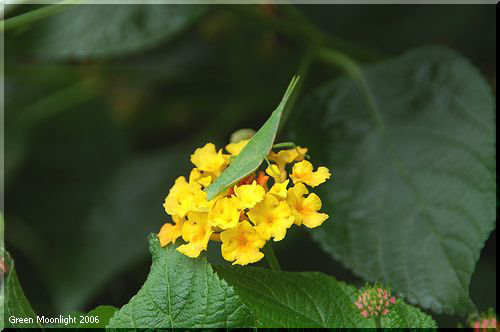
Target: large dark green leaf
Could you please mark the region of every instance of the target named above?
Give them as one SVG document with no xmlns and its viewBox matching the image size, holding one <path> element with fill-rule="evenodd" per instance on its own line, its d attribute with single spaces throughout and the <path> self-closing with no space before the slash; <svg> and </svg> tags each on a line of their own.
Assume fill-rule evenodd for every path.
<svg viewBox="0 0 500 332">
<path fill-rule="evenodd" d="M 348 78 L 327 83 L 312 94 L 302 106 L 291 125 L 293 140 L 309 148 L 314 162 L 330 167 L 333 171 L 333 181 L 318 188 L 326 210 L 334 218 L 312 232 L 314 237 L 326 251 L 364 278 L 389 283 L 411 301 L 438 312 L 464 313 L 473 308 L 468 288 L 481 249 L 494 226 L 495 216 L 495 105 L 490 89 L 476 68 L 460 55 L 444 48 L 422 48 L 410 52 L 398 58 L 367 68 L 365 72 L 368 95 L 360 93 L 360 87 Z"/>
<path fill-rule="evenodd" d="M 301 328 L 322 327 L 334 328 L 345 327 L 375 327 L 374 319 L 363 318 L 354 304 L 357 292 L 355 288 L 324 274 L 315 272 L 277 272 L 266 269 L 249 267 L 241 268 L 228 268 L 218 267 L 217 272 L 231 285 L 235 288 L 237 294 L 252 313 L 261 327 Z M 434 320 L 417 309 L 400 301 L 391 308 L 392 312 L 381 320 L 384 327 L 435 327 Z"/>
<path fill-rule="evenodd" d="M 60 13 L 36 24 L 34 51 L 38 56 L 46 58 L 63 58 L 80 59 L 101 58 L 115 56 L 137 52 L 156 46 L 166 40 L 175 36 L 204 11 L 207 7 L 200 5 L 184 5 L 170 4 L 166 5 L 154 4 L 118 4 L 112 5 L 108 4 L 94 5 L 88 4 L 84 5 L 74 5 Z"/>
<path fill-rule="evenodd" d="M 153 259 L 150 274 L 139 292 L 112 317 L 108 326 L 112 328 L 131 327 L 151 328 L 244 327 L 253 326 L 253 318 L 248 310 L 240 301 L 234 290 L 216 275 L 205 258 L 192 259 L 177 252 L 175 245 L 170 245 L 164 248 L 160 247 L 159 241 L 154 234 L 150 236 L 150 249 Z"/>
</svg>

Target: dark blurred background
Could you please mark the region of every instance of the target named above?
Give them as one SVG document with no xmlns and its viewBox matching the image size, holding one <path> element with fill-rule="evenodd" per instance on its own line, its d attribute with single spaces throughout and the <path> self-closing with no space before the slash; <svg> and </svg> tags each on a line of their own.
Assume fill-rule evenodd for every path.
<svg viewBox="0 0 500 332">
<path fill-rule="evenodd" d="M 102 303 L 121 307 L 137 292 L 148 274 L 150 261 L 146 237 L 159 229 L 166 219 L 162 203 L 175 178 L 188 173 L 190 153 L 209 141 L 221 148 L 235 129 L 250 127 L 256 129 L 263 123 L 277 103 L 306 50 L 302 36 L 283 32 L 283 23 L 296 14 L 282 6 L 215 6 L 186 9 L 193 15 L 175 33 L 161 34 L 162 20 L 149 10 L 129 10 L 136 5 L 86 5 L 85 12 L 80 14 L 64 12 L 5 32 L 4 47 L 5 77 L 5 148 L 4 205 L 7 246 L 15 260 L 21 283 L 36 312 L 49 315 L 76 311 L 87 311 Z M 496 91 L 496 9 L 489 5 L 377 6 L 305 5 L 296 7 L 309 21 L 335 42 L 338 48 L 363 63 L 379 61 L 419 45 L 442 44 L 464 53 L 479 69 Z M 301 229 L 293 228 L 290 233 L 275 249 L 284 269 L 297 271 L 318 270 L 359 286 L 364 283 L 332 259 Z M 495 231 L 482 251 L 470 288 L 472 299 L 481 310 L 496 306 L 496 235 Z M 330 78 L 332 72 L 315 63 L 310 69 L 302 93 Z M 119 42 L 129 46 L 101 53 L 79 48 L 82 41 L 91 48 L 98 34 L 105 34 L 109 45 Z M 455 326 L 463 318 L 433 315 L 441 326 Z M 8 17 L 40 8 L 33 4 L 9 8 Z M 211 262 L 222 263 L 217 245 L 208 250 Z"/>
</svg>

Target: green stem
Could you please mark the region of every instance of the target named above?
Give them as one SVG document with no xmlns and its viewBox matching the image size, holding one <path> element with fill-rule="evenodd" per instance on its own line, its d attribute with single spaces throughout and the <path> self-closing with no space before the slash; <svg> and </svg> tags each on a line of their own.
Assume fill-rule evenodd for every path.
<svg viewBox="0 0 500 332">
<path fill-rule="evenodd" d="M 312 40 L 319 41 L 319 39 L 323 39 L 323 35 L 317 31 L 309 25 L 299 24 L 296 22 L 291 21 L 286 18 L 282 19 L 272 15 L 265 15 L 258 11 L 255 6 L 240 6 L 228 5 L 230 6 L 223 7 L 236 13 L 247 17 L 253 20 L 257 20 L 261 23 L 275 29 L 285 35 L 286 35 L 292 40 L 298 41 L 302 45 L 311 43 Z M 291 5 L 280 5 L 279 8 L 282 9 Z"/>
<path fill-rule="evenodd" d="M 388 149 L 389 155 L 396 166 L 400 174 L 408 183 L 412 184 L 413 182 L 399 154 L 393 145 L 391 141 L 387 138 L 385 126 L 382 120 L 381 112 L 377 104 L 362 70 L 356 63 L 347 56 L 337 51 L 326 49 L 322 49 L 318 54 L 318 58 L 341 68 L 354 80 L 361 92 L 362 96 L 367 104 L 369 112 L 377 129 L 380 133 Z M 413 189 L 418 199 L 420 196 L 414 185 Z M 418 204 L 422 204 L 420 200 Z"/>
<path fill-rule="evenodd" d="M 291 98 L 283 114 L 279 125 L 278 132 L 282 130 L 292 109 L 301 89 L 306 75 L 315 57 L 337 65 L 348 72 L 348 73 L 362 89 L 365 98 L 368 102 L 372 110 L 376 110 L 377 108 L 363 74 L 359 66 L 346 55 L 338 51 L 326 48 L 327 47 L 335 47 L 335 49 L 343 49 L 352 54 L 357 54 L 357 58 L 363 58 L 373 60 L 377 60 L 386 56 L 378 52 L 351 44 L 331 36 L 324 33 L 312 23 L 309 20 L 302 12 L 293 5 L 281 5 L 279 8 L 283 14 L 283 18 L 277 18 L 271 15 L 263 15 L 255 10 L 255 8 L 247 6 L 229 6 L 229 8 L 243 15 L 247 15 L 262 22 L 295 40 L 306 47 L 306 52 L 299 65 L 299 75 L 301 79 L 298 83 L 297 90 Z M 384 128 L 378 112 L 374 112 L 375 122 L 383 132 Z"/>
<path fill-rule="evenodd" d="M 326 34 L 308 19 L 296 6 L 289 4 L 281 4 L 277 7 L 284 15 L 265 15 L 255 9 L 255 6 L 227 6 L 226 8 L 242 15 L 249 17 L 254 20 L 258 20 L 262 23 L 278 31 L 293 40 L 304 46 L 314 45 L 335 47 L 364 60 L 379 60 L 387 56 L 380 52 L 342 39 L 331 34 Z"/>
<path fill-rule="evenodd" d="M 52 117 L 63 111 L 67 110 L 96 96 L 97 90 L 93 83 L 90 79 L 86 79 L 64 88 L 53 93 L 45 96 L 41 99 L 35 102 L 26 108 L 19 112 L 15 120 L 21 126 L 26 128 L 45 119 Z"/>
<path fill-rule="evenodd" d="M 0 32 L 6 31 L 10 29 L 30 23 L 56 14 L 65 9 L 66 5 L 73 4 L 79 2 L 79 0 L 65 0 L 56 4 L 48 5 L 20 15 L 11 18 L 5 19 L 0 21 Z"/>
<path fill-rule="evenodd" d="M 300 79 L 295 89 L 295 93 L 291 97 L 286 106 L 283 112 L 281 120 L 278 127 L 278 133 L 283 129 L 295 104 L 301 92 L 305 82 L 307 74 L 310 68 L 315 55 L 318 48 L 315 44 L 308 47 L 299 64 L 298 69 L 298 75 Z"/>
<path fill-rule="evenodd" d="M 281 271 L 281 267 L 270 242 L 269 242 L 264 246 L 263 251 L 265 256 L 271 270 L 276 271 Z"/>
<path fill-rule="evenodd" d="M 355 80 L 358 84 L 362 85 L 364 80 L 364 76 L 359 66 L 348 56 L 338 51 L 327 48 L 323 48 L 317 52 L 317 57 L 321 60 L 325 62 L 333 64 L 339 67 Z"/>
<path fill-rule="evenodd" d="M 378 107 L 373 97 L 370 89 L 362 70 L 350 57 L 340 52 L 330 49 L 324 48 L 318 51 L 317 56 L 320 60 L 334 65 L 345 71 L 354 81 L 358 85 L 363 97 L 367 103 L 372 116 L 376 125 L 381 132 L 385 132 L 385 127 L 380 116 L 380 112 L 378 111 Z"/>
<path fill-rule="evenodd" d="M 377 329 L 381 329 L 382 327 L 381 319 L 380 316 L 375 316 L 374 318 L 376 327 Z"/>
<path fill-rule="evenodd" d="M 317 45 L 323 45 L 333 47 L 338 50 L 342 50 L 350 54 L 356 55 L 357 58 L 361 58 L 367 60 L 378 60 L 387 56 L 380 52 L 342 39 L 331 34 L 326 34 L 313 23 L 312 23 L 308 17 L 304 15 L 302 11 L 293 5 L 284 5 L 283 10 L 289 20 L 293 22 L 296 25 L 300 25 L 305 33 L 305 37 L 309 37 L 309 42 L 316 42 Z"/>
<path fill-rule="evenodd" d="M 29 0 L 18 0 L 11 3 L 4 3 L 7 1 L 2 1 L 3 5 L 4 6 L 0 6 L 0 20 L 3 20 L 5 17 L 7 15 L 14 9 L 18 6 L 28 1 Z"/>
</svg>

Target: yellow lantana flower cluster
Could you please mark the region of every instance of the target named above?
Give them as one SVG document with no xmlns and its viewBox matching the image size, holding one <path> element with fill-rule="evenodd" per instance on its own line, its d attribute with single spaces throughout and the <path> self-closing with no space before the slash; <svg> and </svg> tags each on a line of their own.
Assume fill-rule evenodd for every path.
<svg viewBox="0 0 500 332">
<path fill-rule="evenodd" d="M 247 176 L 209 202 L 204 191 L 224 170 L 230 163 L 232 158 L 238 155 L 249 140 L 243 140 L 237 143 L 231 143 L 225 147 L 228 154 L 223 153 L 222 149 L 217 151 L 215 145 L 211 143 L 195 150 L 191 157 L 191 161 L 195 166 L 187 179 L 183 176 L 178 177 L 167 195 L 164 205 L 165 210 L 172 218 L 173 223 L 165 223 L 158 234 L 161 246 L 165 246 L 176 241 L 180 236 L 186 243 L 177 247 L 178 251 L 190 257 L 198 257 L 202 251 L 206 250 L 210 240 L 222 242 L 221 248 L 222 256 L 235 264 L 244 265 L 256 262 L 263 258 L 264 254 L 260 251 L 268 240 L 280 241 L 285 237 L 287 229 L 294 224 L 313 228 L 319 226 L 328 218 L 327 214 L 319 212 L 322 205 L 320 198 L 315 193 L 310 193 L 306 186 L 315 187 L 329 179 L 331 175 L 327 167 L 319 167 L 315 172 L 312 164 L 305 159 L 307 148 L 298 147 L 269 153 L 268 158 L 271 162 L 265 171 L 257 171 Z M 293 164 L 289 179 L 286 168 L 287 164 Z"/>
</svg>

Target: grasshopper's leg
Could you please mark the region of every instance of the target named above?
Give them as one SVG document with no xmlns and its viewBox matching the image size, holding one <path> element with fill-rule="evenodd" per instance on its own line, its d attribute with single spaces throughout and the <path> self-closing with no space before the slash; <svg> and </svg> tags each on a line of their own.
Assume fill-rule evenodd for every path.
<svg viewBox="0 0 500 332">
<path fill-rule="evenodd" d="M 273 145 L 272 147 L 273 149 L 278 148 L 295 148 L 297 147 L 295 143 L 291 142 L 281 142 L 283 143 L 278 143 Z"/>
<path fill-rule="evenodd" d="M 264 158 L 267 163 L 270 168 L 271 166 L 270 162 L 267 157 L 264 157 Z"/>
<path fill-rule="evenodd" d="M 299 155 L 303 155 L 305 159 L 309 160 L 310 158 L 310 156 L 306 154 L 302 154 L 295 143 L 291 142 L 284 142 L 280 143 L 274 144 L 272 148 L 292 148 L 296 149 L 299 154 Z"/>
</svg>

